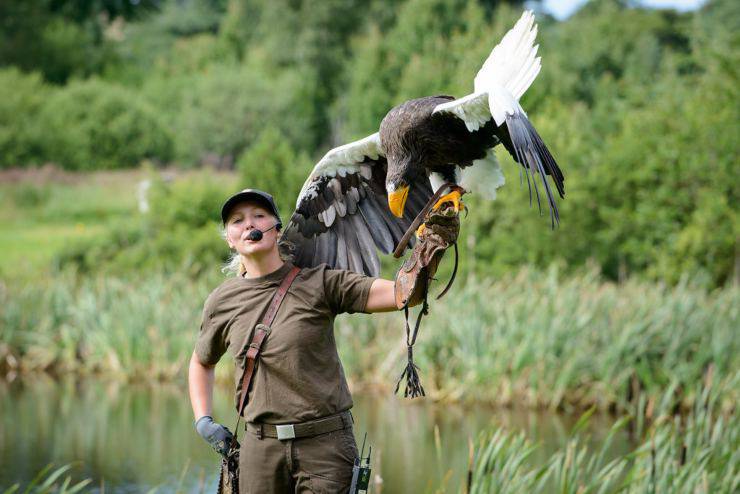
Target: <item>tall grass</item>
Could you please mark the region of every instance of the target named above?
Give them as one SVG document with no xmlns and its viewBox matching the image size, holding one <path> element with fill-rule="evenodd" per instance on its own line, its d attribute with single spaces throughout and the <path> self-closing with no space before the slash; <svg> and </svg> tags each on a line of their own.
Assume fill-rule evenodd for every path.
<svg viewBox="0 0 740 494">
<path fill-rule="evenodd" d="M 423 320 L 414 354 L 426 389 L 435 397 L 456 399 L 481 398 L 503 405 L 524 403 L 534 407 L 585 408 L 593 405 L 601 409 L 632 411 L 641 398 L 654 408 L 666 389 L 672 389 L 676 404 L 686 407 L 695 402 L 694 386 L 703 380 L 710 364 L 715 370 L 716 387 L 721 390 L 724 407 L 737 401 L 737 388 L 729 385 L 740 374 L 740 341 L 738 334 L 740 306 L 740 290 L 737 286 L 709 292 L 685 281 L 674 287 L 632 280 L 622 284 L 604 282 L 594 273 L 562 277 L 555 268 L 545 272 L 524 269 L 513 275 L 497 280 L 462 280 L 444 299 L 432 303 L 430 314 Z M 389 382 L 403 369 L 397 362 L 405 356 L 403 321 L 398 314 L 345 319 L 339 324 L 344 362 L 360 377 Z"/>
<path fill-rule="evenodd" d="M 715 411 L 717 395 L 711 396 L 709 387 L 699 391 L 701 398 L 696 401 L 693 411 L 685 416 L 672 415 L 669 410 L 661 410 L 642 441 L 632 452 L 610 459 L 608 453 L 611 438 L 630 421 L 645 421 L 645 417 L 626 417 L 614 424 L 608 438 L 597 449 L 591 448 L 580 430 L 589 417 L 587 413 L 576 427 L 566 447 L 554 453 L 542 466 L 532 467 L 528 459 L 537 448 L 519 434 L 506 433 L 500 430 L 480 438 L 472 460 L 467 482 L 463 490 L 472 494 L 485 493 L 555 492 L 563 494 L 612 493 L 736 493 L 740 487 L 740 423 L 736 412 L 725 416 Z"/>
<path fill-rule="evenodd" d="M 82 279 L 78 282 L 71 276 L 19 288 L 0 286 L 2 341 L 0 348 L 0 367 L 6 372 L 32 372 L 36 371 L 89 373 L 102 372 L 132 379 L 142 378 L 171 379 L 183 374 L 197 334 L 203 302 L 208 292 L 207 283 L 194 283 L 183 276 L 157 274 L 143 280 L 125 280 L 103 277 Z"/>
<path fill-rule="evenodd" d="M 669 389 L 671 405 L 687 407 L 696 401 L 694 385 L 702 381 L 711 364 L 723 408 L 737 402 L 738 387 L 732 385 L 740 373 L 740 341 L 737 337 L 740 288 L 730 287 L 710 292 L 685 282 L 673 288 L 647 282 L 605 283 L 592 273 L 561 278 L 555 269 L 544 272 L 525 270 L 500 280 L 461 280 L 447 297 L 435 303 L 423 322 L 415 353 L 424 386 L 434 398 L 482 400 L 505 405 L 515 403 L 549 408 L 589 407 L 633 412 L 636 407 L 654 409 Z M 110 372 L 127 378 L 148 377 L 168 379 L 183 375 L 197 334 L 203 300 L 221 278 L 193 281 L 183 276 L 154 274 L 129 281 L 106 277 L 76 279 L 70 276 L 22 287 L 0 285 L 1 371 Z M 340 350 L 349 378 L 356 382 L 393 384 L 406 356 L 401 313 L 341 316 L 336 325 Z"/>
<path fill-rule="evenodd" d="M 53 465 L 49 464 L 44 468 L 21 490 L 21 483 L 15 483 L 1 492 L 5 494 L 75 494 L 79 492 L 83 492 L 91 482 L 90 478 L 79 482 L 73 483 L 71 476 L 68 475 L 62 479 L 62 475 L 66 473 L 73 467 L 69 464 L 53 469 Z"/>
</svg>

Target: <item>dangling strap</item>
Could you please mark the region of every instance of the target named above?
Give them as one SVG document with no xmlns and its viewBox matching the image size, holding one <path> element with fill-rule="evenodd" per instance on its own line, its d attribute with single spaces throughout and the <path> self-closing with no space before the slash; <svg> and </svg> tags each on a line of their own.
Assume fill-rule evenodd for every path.
<svg viewBox="0 0 740 494">
<path fill-rule="evenodd" d="M 261 323 L 256 326 L 252 339 L 247 350 L 245 361 L 245 367 L 241 382 L 242 383 L 240 400 L 237 408 L 238 416 L 237 422 L 234 433 L 236 438 L 238 431 L 239 422 L 246 404 L 251 382 L 257 363 L 261 347 L 271 330 L 270 327 L 279 308 L 292 283 L 301 269 L 295 265 L 284 278 L 272 298 L 267 310 L 264 315 Z"/>
<path fill-rule="evenodd" d="M 422 317 L 428 313 L 428 303 L 427 299 L 428 291 L 428 282 L 424 292 L 423 304 L 415 323 L 413 332 L 411 332 L 409 324 L 409 310 L 407 305 L 404 309 L 405 319 L 405 326 L 407 338 L 407 356 L 408 360 L 407 365 L 398 379 L 394 393 L 398 392 L 402 380 L 406 377 L 406 384 L 403 396 L 413 398 L 426 395 L 418 373 L 419 368 L 413 361 L 413 346 L 416 340 Z"/>
</svg>

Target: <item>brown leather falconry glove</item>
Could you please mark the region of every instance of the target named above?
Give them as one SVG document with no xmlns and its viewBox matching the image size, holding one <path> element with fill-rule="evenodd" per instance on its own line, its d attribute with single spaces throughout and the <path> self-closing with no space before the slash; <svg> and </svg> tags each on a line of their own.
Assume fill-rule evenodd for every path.
<svg viewBox="0 0 740 494">
<path fill-rule="evenodd" d="M 459 215 L 451 203 L 444 203 L 440 209 L 428 213 L 424 221 L 425 226 L 412 251 L 411 255 L 403 264 L 396 274 L 395 285 L 395 294 L 397 307 L 412 307 L 421 303 L 424 299 L 428 286 L 434 275 L 446 249 L 456 243 L 460 228 Z"/>
</svg>

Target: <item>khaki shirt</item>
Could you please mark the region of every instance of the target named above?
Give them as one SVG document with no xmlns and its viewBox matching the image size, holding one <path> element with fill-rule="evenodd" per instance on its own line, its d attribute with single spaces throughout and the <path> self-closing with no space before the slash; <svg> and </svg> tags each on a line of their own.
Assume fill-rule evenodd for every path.
<svg viewBox="0 0 740 494">
<path fill-rule="evenodd" d="M 298 423 L 351 409 L 353 405 L 334 339 L 333 323 L 336 315 L 345 312 L 364 312 L 371 284 L 376 279 L 348 271 L 331 269 L 323 263 L 319 267 L 302 269 L 286 295 L 271 326 L 272 330 L 263 344 L 244 416 L 248 421 L 270 423 Z M 292 267 L 292 263 L 286 263 L 275 272 L 256 278 L 230 278 L 215 289 L 208 297 L 204 306 L 202 322 L 195 349 L 200 362 L 205 365 L 214 365 L 227 350 L 236 362 L 235 376 L 237 400 L 240 392 L 247 342 L 251 340 L 254 327 L 259 323 L 272 297 L 283 278 Z"/>
</svg>

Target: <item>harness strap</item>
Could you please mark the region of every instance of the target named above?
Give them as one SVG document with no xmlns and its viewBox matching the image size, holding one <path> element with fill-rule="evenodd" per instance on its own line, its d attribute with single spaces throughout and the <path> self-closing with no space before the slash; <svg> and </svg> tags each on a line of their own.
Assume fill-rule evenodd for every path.
<svg viewBox="0 0 740 494">
<path fill-rule="evenodd" d="M 294 266 L 283 279 L 280 285 L 274 294 L 269 306 L 263 317 L 262 322 L 256 326 L 253 336 L 246 353 L 245 364 L 245 368 L 242 378 L 240 401 L 237 409 L 238 415 L 234 433 L 234 438 L 227 456 L 232 457 L 238 452 L 238 443 L 237 438 L 240 420 L 242 416 L 243 410 L 246 405 L 251 382 L 257 363 L 261 347 L 264 341 L 271 331 L 270 327 L 279 308 L 292 283 L 299 272 L 301 268 Z"/>
<path fill-rule="evenodd" d="M 282 281 L 274 295 L 264 316 L 261 323 L 256 326 L 252 339 L 247 350 L 245 362 L 245 369 L 242 378 L 242 382 L 240 402 L 237 410 L 240 417 L 246 404 L 252 377 L 254 373 L 262 344 L 271 331 L 270 327 L 279 308 L 290 286 L 300 270 L 301 269 L 295 265 Z"/>
</svg>

